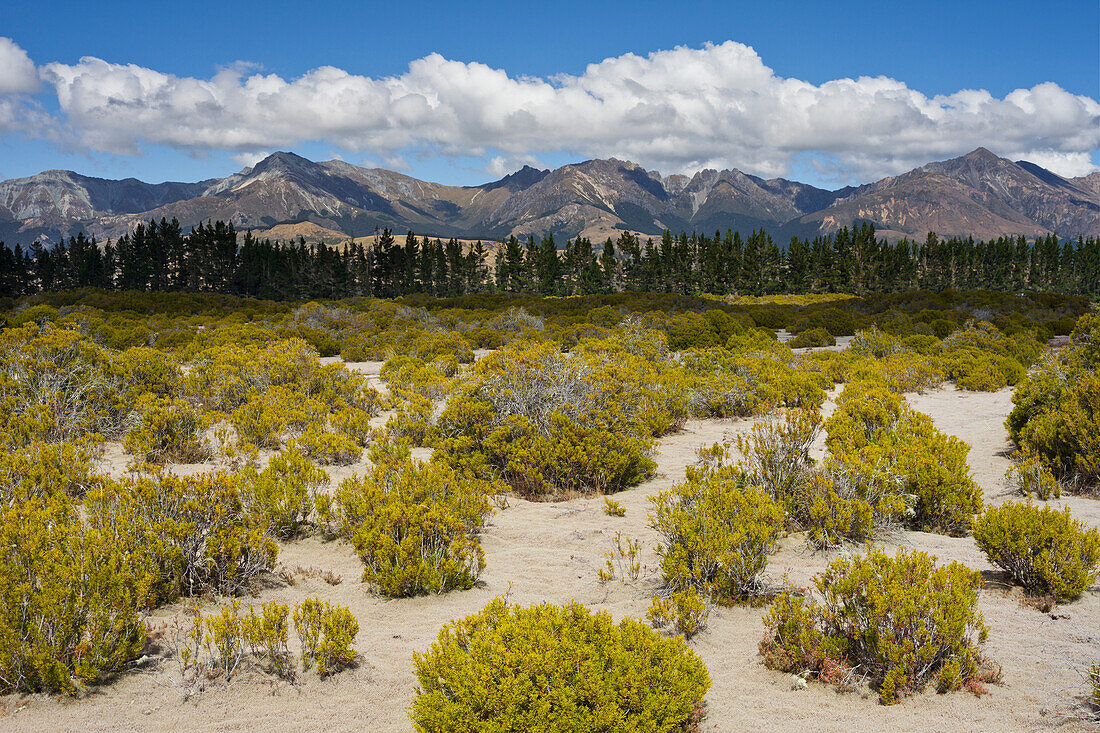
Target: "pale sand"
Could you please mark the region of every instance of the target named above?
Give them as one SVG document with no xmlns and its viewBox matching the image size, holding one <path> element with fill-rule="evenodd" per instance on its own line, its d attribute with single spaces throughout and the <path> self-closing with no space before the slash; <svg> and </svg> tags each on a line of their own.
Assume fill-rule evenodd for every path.
<svg viewBox="0 0 1100 733">
<path fill-rule="evenodd" d="M 293 603 L 311 595 L 349 606 L 362 625 L 356 644 L 365 664 L 323 681 L 308 674 L 297 687 L 244 681 L 182 701 L 174 660 L 164 660 L 98 688 L 84 700 L 58 700 L 45 696 L 0 697 L 0 730 L 215 730 L 220 731 L 411 730 L 405 710 L 413 695 L 412 652 L 427 648 L 445 622 L 477 611 L 493 597 L 506 593 L 514 603 L 578 601 L 621 617 L 643 618 L 656 583 L 655 533 L 647 527 L 648 496 L 683 479 L 685 465 L 694 461 L 696 449 L 746 430 L 748 421 L 692 421 L 678 434 L 662 439 L 658 450 L 659 476 L 616 497 L 627 509 L 623 519 L 604 515 L 600 498 L 541 504 L 511 498 L 509 508 L 494 514 L 482 537 L 488 565 L 480 588 L 443 596 L 387 601 L 373 597 L 359 581 L 362 565 L 348 545 L 311 538 L 283 545 L 280 564 L 331 570 L 343 576 L 343 583 L 332 587 L 319 579 L 301 580 L 293 588 L 275 580 L 252 601 Z M 1100 588 L 1091 588 L 1081 600 L 1058 609 L 1060 620 L 1021 604 L 1021 591 L 1006 586 L 970 540 L 907 532 L 896 540 L 935 553 L 941 561 L 958 560 L 987 574 L 987 586 L 979 602 L 991 630 L 985 650 L 1003 666 L 1005 683 L 980 699 L 966 693 L 938 695 L 931 691 L 890 707 L 879 705 L 873 695 L 841 694 L 814 682 L 804 691 L 792 691 L 788 676 L 765 669 L 756 650 L 762 634 L 761 608 L 720 608 L 692 644 L 706 663 L 713 679 L 705 730 L 954 731 L 1080 730 L 1055 715 L 1060 705 L 1052 693 L 1078 682 L 1066 662 L 1100 658 L 1100 649 L 1088 646 L 1082 633 L 1100 631 Z M 931 415 L 938 426 L 971 444 L 970 464 L 989 501 L 1003 501 L 1002 477 L 1007 465 L 1004 419 L 1011 406 L 1009 390 L 984 395 L 944 388 L 908 397 L 916 408 Z M 638 583 L 600 583 L 595 577 L 616 530 L 643 540 L 645 571 Z M 802 586 L 836 554 L 810 553 L 801 536 L 787 537 L 769 564 L 768 573 L 777 582 L 785 574 Z M 1092 526 L 1100 526 L 1100 500 L 1073 498 L 1061 501 Z M 336 478 L 367 468 L 363 464 L 332 472 Z M 154 623 L 179 611 L 174 607 L 158 611 Z M 111 461 L 126 460 L 117 448 Z"/>
</svg>

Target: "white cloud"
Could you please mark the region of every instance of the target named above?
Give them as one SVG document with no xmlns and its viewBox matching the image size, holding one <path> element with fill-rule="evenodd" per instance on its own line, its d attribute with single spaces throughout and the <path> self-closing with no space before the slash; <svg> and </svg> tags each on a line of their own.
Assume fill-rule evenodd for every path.
<svg viewBox="0 0 1100 733">
<path fill-rule="evenodd" d="M 252 167 L 270 155 L 270 151 L 261 152 L 253 151 L 246 151 L 231 156 L 232 159 L 244 168 L 250 168 Z"/>
<path fill-rule="evenodd" d="M 0 95 L 24 93 L 32 93 L 38 90 L 39 86 L 38 74 L 35 66 L 25 51 L 10 38 L 0 36 Z"/>
<path fill-rule="evenodd" d="M 236 65 L 208 79 L 179 77 L 131 64 L 114 64 L 87 56 L 74 65 L 51 63 L 42 67 L 42 76 L 55 89 L 62 112 L 88 149 L 133 154 L 148 142 L 186 149 L 256 151 L 321 140 L 351 152 L 387 159 L 414 147 L 453 157 L 501 153 L 488 168 L 503 171 L 524 156 L 557 151 L 581 156 L 625 158 L 667 173 L 734 166 L 763 176 L 786 175 L 795 156 L 806 153 L 826 155 L 856 180 L 875 178 L 983 146 L 1001 154 L 1041 161 L 1070 176 L 1092 167 L 1088 153 L 1100 146 L 1100 103 L 1048 82 L 998 98 L 981 89 L 929 97 L 885 76 L 832 80 L 819 85 L 776 75 L 749 46 L 730 41 L 697 49 L 680 47 L 643 56 L 628 54 L 588 66 L 582 75 L 544 79 L 512 76 L 482 64 L 451 61 L 435 53 L 412 62 L 405 74 L 382 78 L 361 77 L 333 67 L 321 67 L 291 81 Z"/>
<path fill-rule="evenodd" d="M 536 157 L 530 155 L 508 156 L 502 156 L 498 155 L 491 158 L 485 167 L 484 172 L 493 177 L 499 179 L 518 171 L 527 165 L 538 168 L 540 164 Z"/>
</svg>

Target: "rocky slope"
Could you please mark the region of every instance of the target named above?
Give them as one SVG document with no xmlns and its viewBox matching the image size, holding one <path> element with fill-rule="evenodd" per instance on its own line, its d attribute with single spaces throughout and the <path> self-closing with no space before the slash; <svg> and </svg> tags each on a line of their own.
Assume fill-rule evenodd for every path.
<svg viewBox="0 0 1100 733">
<path fill-rule="evenodd" d="M 37 238 L 47 242 L 82 230 L 101 238 L 121 236 L 142 220 L 177 217 L 185 228 L 210 219 L 231 220 L 239 227 L 277 236 L 291 230 L 321 239 L 366 236 L 380 226 L 438 236 L 496 238 L 553 232 L 560 240 L 580 234 L 600 239 L 624 229 L 655 235 L 666 229 L 709 232 L 731 228 L 745 232 L 762 226 L 779 238 L 827 233 L 858 220 L 869 220 L 888 236 L 923 238 L 928 231 L 988 238 L 1003 235 L 1100 235 L 1100 173 L 1068 180 L 1027 161 L 1013 162 L 980 148 L 971 153 L 862 186 L 830 191 L 783 179 L 766 180 L 735 170 L 703 170 L 692 176 L 659 174 L 623 160 L 591 160 L 547 171 L 527 167 L 500 180 L 478 186 L 458 187 L 423 181 L 388 170 L 363 168 L 341 161 L 313 162 L 292 153 L 279 152 L 232 176 L 193 183 L 146 184 L 134 179 L 111 181 L 59 170 L 0 182 L 0 241 L 28 243 Z"/>
</svg>

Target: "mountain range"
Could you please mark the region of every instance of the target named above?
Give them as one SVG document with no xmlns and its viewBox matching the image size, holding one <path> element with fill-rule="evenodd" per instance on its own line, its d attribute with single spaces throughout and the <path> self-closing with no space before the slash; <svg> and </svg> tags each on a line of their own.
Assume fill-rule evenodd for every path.
<svg viewBox="0 0 1100 733">
<path fill-rule="evenodd" d="M 981 148 L 968 154 L 860 186 L 829 190 L 779 178 L 767 180 L 735 170 L 704 170 L 691 175 L 663 175 L 617 159 L 591 160 L 545 171 L 527 167 L 491 183 L 461 187 L 423 181 L 393 171 L 356 166 L 340 160 L 314 162 L 290 152 L 278 152 L 229 177 L 190 183 L 149 184 L 134 179 L 108 180 L 55 169 L 25 178 L 0 181 L 0 240 L 8 243 L 53 242 L 81 231 L 99 238 L 118 238 L 143 220 L 177 217 L 185 229 L 207 220 L 232 220 L 238 229 L 281 238 L 297 237 L 332 242 L 373 234 L 377 226 L 435 236 L 495 239 L 553 233 L 559 241 L 582 234 L 598 241 L 625 229 L 649 236 L 671 231 L 749 230 L 762 227 L 778 239 L 829 233 L 858 221 L 872 221 L 884 237 L 923 239 L 928 232 L 988 239 L 1003 235 L 1100 236 L 1100 173 L 1066 179 L 1028 161 L 1010 161 Z"/>
</svg>

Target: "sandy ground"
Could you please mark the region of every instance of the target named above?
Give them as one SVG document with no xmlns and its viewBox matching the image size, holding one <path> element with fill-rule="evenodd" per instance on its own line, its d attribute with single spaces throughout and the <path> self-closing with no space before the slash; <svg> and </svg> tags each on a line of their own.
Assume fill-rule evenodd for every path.
<svg viewBox="0 0 1100 733">
<path fill-rule="evenodd" d="M 296 602 L 313 595 L 350 607 L 362 626 L 355 645 L 364 663 L 324 681 L 309 673 L 296 686 L 245 680 L 183 700 L 174 660 L 159 658 L 78 700 L 23 695 L 0 698 L 0 729 L 14 731 L 69 730 L 238 731 L 411 730 L 406 712 L 415 684 L 411 656 L 431 644 L 444 622 L 475 612 L 498 594 L 520 604 L 576 600 L 619 617 L 643 618 L 656 583 L 655 533 L 647 527 L 648 496 L 683 479 L 685 466 L 695 460 L 695 450 L 748 429 L 748 421 L 692 421 L 679 433 L 662 439 L 657 450 L 658 473 L 653 479 L 616 497 L 627 509 L 623 518 L 605 516 L 600 498 L 537 504 L 515 499 L 493 516 L 482 537 L 488 565 L 479 588 L 442 596 L 386 601 L 373 596 L 360 581 L 362 565 L 348 544 L 311 538 L 284 544 L 278 561 L 283 565 L 334 571 L 344 580 L 334 587 L 317 578 L 300 580 L 293 587 L 274 579 L 251 602 Z M 840 694 L 816 682 L 800 692 L 792 689 L 789 676 L 765 669 L 756 650 L 762 634 L 761 608 L 720 608 L 712 614 L 709 628 L 691 643 L 708 666 L 712 679 L 705 730 L 924 731 L 968 731 L 1081 730 L 1060 716 L 1063 706 L 1054 694 L 1079 683 L 1069 665 L 1100 657 L 1100 650 L 1084 636 L 1100 632 L 1100 589 L 1092 587 L 1080 601 L 1058 608 L 1053 617 L 1022 604 L 1020 591 L 1007 585 L 969 538 L 956 539 L 921 533 L 905 533 L 894 540 L 982 570 L 988 580 L 979 605 L 991 630 L 986 650 L 1004 669 L 1004 683 L 985 696 L 921 694 L 889 708 L 878 704 L 873 694 Z M 1004 420 L 1011 406 L 1009 390 L 984 395 L 945 388 L 909 397 L 914 407 L 930 415 L 939 427 L 971 444 L 970 466 L 990 502 L 1004 501 L 1002 478 L 1007 466 Z M 837 554 L 811 553 L 801 536 L 786 537 L 768 565 L 769 576 L 805 584 Z M 600 583 L 596 576 L 616 531 L 643 540 L 643 576 L 635 583 Z M 1072 497 L 1061 501 L 1092 526 L 1100 526 L 1100 501 Z M 150 620 L 154 629 L 181 610 L 169 606 Z M 362 464 L 334 472 L 334 479 L 365 468 Z"/>
</svg>

